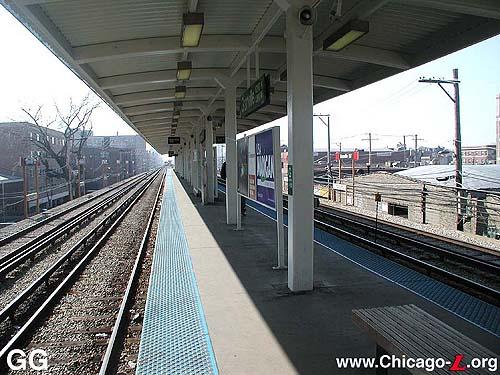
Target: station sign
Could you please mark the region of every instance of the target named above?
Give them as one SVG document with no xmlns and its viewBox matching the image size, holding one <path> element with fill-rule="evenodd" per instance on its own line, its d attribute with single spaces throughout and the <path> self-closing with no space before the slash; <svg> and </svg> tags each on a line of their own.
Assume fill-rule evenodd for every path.
<svg viewBox="0 0 500 375">
<path fill-rule="evenodd" d="M 180 137 L 174 137 L 170 136 L 167 141 L 169 145 L 177 144 L 181 144 Z"/>
<path fill-rule="evenodd" d="M 357 151 L 355 151 L 351 153 L 344 153 L 336 152 L 335 156 L 335 160 L 337 161 L 343 159 L 354 159 L 355 161 L 359 160 L 359 151 L 355 150 Z"/>
<path fill-rule="evenodd" d="M 243 118 L 253 113 L 259 109 L 269 104 L 270 104 L 270 78 L 268 74 L 264 74 L 251 86 L 241 95 L 240 100 L 240 117 Z"/>
<path fill-rule="evenodd" d="M 225 144 L 225 136 L 215 136 L 215 143 L 218 144 Z"/>
</svg>

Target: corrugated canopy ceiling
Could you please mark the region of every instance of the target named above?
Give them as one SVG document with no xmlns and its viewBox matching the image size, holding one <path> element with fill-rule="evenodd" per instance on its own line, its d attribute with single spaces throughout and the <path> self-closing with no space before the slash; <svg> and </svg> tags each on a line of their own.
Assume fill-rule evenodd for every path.
<svg viewBox="0 0 500 375">
<path fill-rule="evenodd" d="M 238 130 L 243 131 L 286 115 L 286 82 L 280 80 L 281 73 L 286 69 L 285 28 L 284 13 L 275 1 L 268 0 L 0 0 L 0 2 L 106 101 L 119 115 L 161 153 L 168 152 L 167 138 L 171 133 L 171 125 L 177 62 L 190 59 L 193 69 L 190 80 L 183 83 L 187 87 L 176 135 L 184 136 L 190 134 L 202 115 L 211 114 L 215 120 L 223 120 L 223 95 L 216 78 L 225 76 L 234 77 L 240 82 L 237 94 L 241 94 L 246 87 L 246 56 L 251 55 L 252 80 L 255 76 L 254 46 L 258 46 L 260 73 L 270 74 L 273 89 L 271 104 L 245 119 L 238 119 Z M 334 97 L 450 53 L 500 33 L 500 0 L 342 0 L 341 17 L 330 17 L 330 10 L 336 8 L 337 0 L 311 1 L 318 15 L 314 28 L 314 103 Z M 368 34 L 340 52 L 322 51 L 322 41 L 353 18 L 369 21 L 370 29 Z M 199 47 L 181 48 L 180 39 L 183 13 L 189 12 L 204 12 L 204 27 Z"/>
</svg>

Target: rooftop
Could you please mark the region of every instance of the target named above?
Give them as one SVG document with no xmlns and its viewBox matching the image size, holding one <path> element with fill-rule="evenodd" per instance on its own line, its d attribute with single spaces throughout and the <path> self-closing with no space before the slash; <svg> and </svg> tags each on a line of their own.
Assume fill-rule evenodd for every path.
<svg viewBox="0 0 500 375">
<path fill-rule="evenodd" d="M 463 185 L 465 189 L 480 190 L 500 190 L 500 165 L 463 165 Z M 409 169 L 395 173 L 398 175 L 409 177 L 418 180 L 450 187 L 455 187 L 455 169 L 454 165 L 429 165 Z"/>
</svg>

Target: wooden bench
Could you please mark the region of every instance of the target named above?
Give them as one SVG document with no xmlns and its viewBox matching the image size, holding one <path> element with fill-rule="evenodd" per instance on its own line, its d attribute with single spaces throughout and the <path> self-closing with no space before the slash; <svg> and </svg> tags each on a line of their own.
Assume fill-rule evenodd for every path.
<svg viewBox="0 0 500 375">
<path fill-rule="evenodd" d="M 375 339 L 377 346 L 376 350 L 377 364 L 380 357 L 385 354 L 394 355 L 400 358 L 443 358 L 453 364 L 456 355 L 464 354 L 460 366 L 470 363 L 471 358 L 497 358 L 497 355 L 472 340 L 414 305 L 404 305 L 402 306 L 391 306 L 367 309 L 353 310 L 353 321 L 368 332 Z M 452 374 L 449 369 L 451 365 L 447 364 L 444 368 L 428 372 L 424 369 L 419 368 L 407 369 L 411 374 Z M 487 364 L 486 368 L 473 369 L 469 368 L 464 372 L 455 372 L 459 374 L 493 374 L 488 369 Z M 377 375 L 386 375 L 389 370 L 380 367 L 375 370 Z M 397 375 L 402 370 L 396 370 Z"/>
</svg>

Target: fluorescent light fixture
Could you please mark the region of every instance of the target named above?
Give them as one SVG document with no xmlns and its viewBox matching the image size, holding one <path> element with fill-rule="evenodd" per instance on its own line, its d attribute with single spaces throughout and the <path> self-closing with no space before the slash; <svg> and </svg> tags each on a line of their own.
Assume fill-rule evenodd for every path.
<svg viewBox="0 0 500 375">
<path fill-rule="evenodd" d="M 204 24 L 204 13 L 184 13 L 183 16 L 183 21 L 181 37 L 181 47 L 197 47 L 199 44 Z"/>
<path fill-rule="evenodd" d="M 346 47 L 360 38 L 364 35 L 369 32 L 369 23 L 366 21 L 356 20 L 352 20 L 343 26 L 337 31 L 333 34 L 324 40 L 323 45 L 323 50 L 335 51 L 339 51 Z"/>
<path fill-rule="evenodd" d="M 176 86 L 175 89 L 175 95 L 174 95 L 176 99 L 184 99 L 186 95 L 186 87 L 184 86 Z"/>
<path fill-rule="evenodd" d="M 181 81 L 188 80 L 190 78 L 192 70 L 192 65 L 191 61 L 181 61 L 177 63 L 177 80 Z"/>
</svg>

